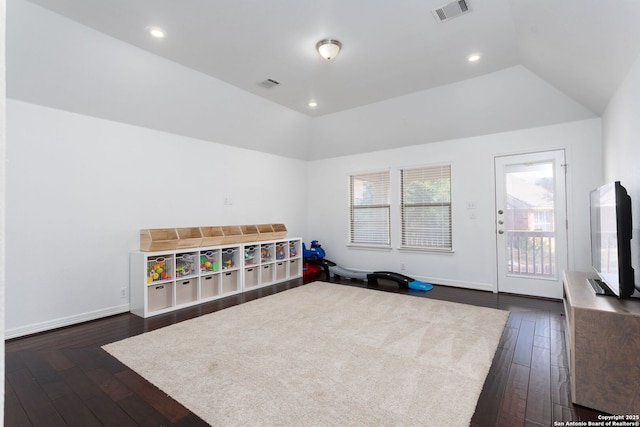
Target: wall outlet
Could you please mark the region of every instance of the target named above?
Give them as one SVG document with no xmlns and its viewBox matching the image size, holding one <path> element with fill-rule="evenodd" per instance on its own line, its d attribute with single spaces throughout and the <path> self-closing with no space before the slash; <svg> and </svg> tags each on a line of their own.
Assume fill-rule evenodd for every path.
<svg viewBox="0 0 640 427">
<path fill-rule="evenodd" d="M 128 291 L 126 287 L 122 287 L 120 290 L 120 298 L 127 298 L 128 294 L 127 290 Z"/>
</svg>

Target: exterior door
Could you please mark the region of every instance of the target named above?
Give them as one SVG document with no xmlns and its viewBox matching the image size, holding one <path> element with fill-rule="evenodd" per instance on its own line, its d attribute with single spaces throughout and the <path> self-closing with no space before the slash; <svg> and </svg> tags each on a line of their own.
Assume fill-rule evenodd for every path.
<svg viewBox="0 0 640 427">
<path fill-rule="evenodd" d="M 498 291 L 551 298 L 562 298 L 562 272 L 567 263 L 567 237 L 565 179 L 565 150 L 558 150 L 517 155 L 495 157 L 496 191 L 496 217 Z"/>
</svg>

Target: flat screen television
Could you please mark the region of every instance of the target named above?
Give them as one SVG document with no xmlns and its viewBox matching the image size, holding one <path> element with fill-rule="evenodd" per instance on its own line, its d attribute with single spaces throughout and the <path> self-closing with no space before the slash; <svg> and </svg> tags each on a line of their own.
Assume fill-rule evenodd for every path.
<svg viewBox="0 0 640 427">
<path fill-rule="evenodd" d="M 631 263 L 632 214 L 631 200 L 626 189 L 617 181 L 598 188 L 590 192 L 590 216 L 591 258 L 592 266 L 600 279 L 588 280 L 596 294 L 615 296 L 619 298 L 628 298 L 635 292 L 634 275 L 634 270 Z"/>
</svg>

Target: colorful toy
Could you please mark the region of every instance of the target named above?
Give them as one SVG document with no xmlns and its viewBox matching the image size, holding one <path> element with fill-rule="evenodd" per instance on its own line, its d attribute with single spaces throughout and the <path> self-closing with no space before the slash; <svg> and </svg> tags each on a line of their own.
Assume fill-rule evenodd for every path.
<svg viewBox="0 0 640 427">
<path fill-rule="evenodd" d="M 234 257 L 234 253 L 238 251 L 237 250 L 231 249 L 225 249 L 222 253 L 222 261 L 223 269 L 230 269 L 234 267 L 235 266 Z"/>
<path fill-rule="evenodd" d="M 261 262 L 268 262 L 272 261 L 271 255 L 270 251 L 268 247 L 263 246 L 262 248 L 261 246 Z"/>
<path fill-rule="evenodd" d="M 306 279 L 313 279 L 317 278 L 317 277 L 322 270 L 323 269 L 319 266 L 314 264 L 304 263 L 303 273 L 303 277 Z"/>
<path fill-rule="evenodd" d="M 188 276 L 191 272 L 189 263 L 184 262 L 180 262 L 176 267 L 176 277 L 178 278 Z"/>
<path fill-rule="evenodd" d="M 198 263 L 197 264 L 198 258 L 197 254 L 183 254 L 176 256 L 176 265 L 175 270 L 176 278 L 184 277 L 195 274 L 197 269 Z"/>
<path fill-rule="evenodd" d="M 311 246 L 308 250 L 303 242 L 303 256 L 305 259 L 320 260 L 324 258 L 326 254 L 324 250 L 316 239 L 311 242 Z"/>
<path fill-rule="evenodd" d="M 150 261 L 147 268 L 147 283 L 151 283 L 155 281 L 164 280 L 168 280 L 172 278 L 167 270 L 167 267 L 165 258 L 161 257 Z"/>
<path fill-rule="evenodd" d="M 289 246 L 290 258 L 293 258 L 297 256 L 297 250 L 295 242 L 290 242 Z"/>
<path fill-rule="evenodd" d="M 279 260 L 283 260 L 285 257 L 284 244 L 281 243 L 276 246 L 276 259 Z"/>
<path fill-rule="evenodd" d="M 252 246 L 245 248 L 244 253 L 244 258 L 245 264 L 253 264 L 255 261 L 255 248 Z"/>
<path fill-rule="evenodd" d="M 344 268 L 325 258 L 325 252 L 318 243 L 318 240 L 311 241 L 311 248 L 307 249 L 303 242 L 303 252 L 305 263 L 305 267 L 308 265 L 314 265 L 322 267 L 327 277 L 339 276 L 344 278 L 362 280 L 374 285 L 378 285 L 378 279 L 382 279 L 396 282 L 401 287 L 422 291 L 429 291 L 433 289 L 432 284 L 416 280 L 408 276 L 393 272 L 383 271 L 376 271 L 372 272 L 351 270 Z"/>
<path fill-rule="evenodd" d="M 218 271 L 218 263 L 215 259 L 214 252 L 209 251 L 200 255 L 200 270 L 202 273 Z"/>
</svg>

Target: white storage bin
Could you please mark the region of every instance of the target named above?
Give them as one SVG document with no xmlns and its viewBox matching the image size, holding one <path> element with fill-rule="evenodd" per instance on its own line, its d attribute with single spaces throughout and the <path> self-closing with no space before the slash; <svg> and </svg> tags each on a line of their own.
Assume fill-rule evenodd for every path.
<svg viewBox="0 0 640 427">
<path fill-rule="evenodd" d="M 196 279 L 178 280 L 176 283 L 176 305 L 179 305 L 196 301 L 197 299 L 197 292 Z"/>
<path fill-rule="evenodd" d="M 247 268 L 244 270 L 245 278 L 244 276 L 245 282 L 245 287 L 247 288 L 254 287 L 258 285 L 258 273 L 259 267 L 249 267 L 251 268 Z"/>
<path fill-rule="evenodd" d="M 201 296 L 202 299 L 211 298 L 220 295 L 219 284 L 220 275 L 216 274 L 214 275 L 210 275 L 202 276 L 200 280 Z"/>
<path fill-rule="evenodd" d="M 286 279 L 287 275 L 287 271 L 285 262 L 283 260 L 282 262 L 278 262 L 275 264 L 276 280 L 279 281 Z"/>
<path fill-rule="evenodd" d="M 239 290 L 238 275 L 238 271 L 237 270 L 233 271 L 227 272 L 222 273 L 222 294 L 228 293 L 235 292 Z"/>
<path fill-rule="evenodd" d="M 147 287 L 148 297 L 148 311 L 155 311 L 171 307 L 172 306 L 173 292 L 173 283 L 164 283 L 166 284 L 151 285 Z"/>
<path fill-rule="evenodd" d="M 274 281 L 273 274 L 274 270 L 272 264 L 268 265 L 264 265 L 260 267 L 260 283 L 262 284 L 266 284 L 270 283 Z"/>
<path fill-rule="evenodd" d="M 298 260 L 290 260 L 289 263 L 289 277 L 295 277 L 301 274 L 301 269 L 302 263 Z"/>
</svg>

